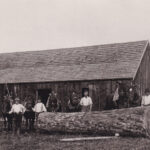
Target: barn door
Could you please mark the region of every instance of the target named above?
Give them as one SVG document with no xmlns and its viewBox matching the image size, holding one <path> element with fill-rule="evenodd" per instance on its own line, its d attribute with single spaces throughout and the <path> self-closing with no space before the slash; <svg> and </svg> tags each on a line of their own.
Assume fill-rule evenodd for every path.
<svg viewBox="0 0 150 150">
<path fill-rule="evenodd" d="M 38 98 L 40 98 L 43 104 L 44 103 L 46 105 L 49 94 L 50 92 L 51 94 L 51 90 L 49 89 L 39 89 L 38 92 Z"/>
</svg>

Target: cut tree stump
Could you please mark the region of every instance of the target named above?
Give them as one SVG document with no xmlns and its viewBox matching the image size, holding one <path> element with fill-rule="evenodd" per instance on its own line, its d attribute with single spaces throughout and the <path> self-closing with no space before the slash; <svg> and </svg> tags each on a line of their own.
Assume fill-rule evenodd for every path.
<svg viewBox="0 0 150 150">
<path fill-rule="evenodd" d="M 136 107 L 132 108 L 118 109 L 113 110 L 103 111 L 98 111 L 87 113 L 80 112 L 78 113 L 49 113 L 51 112 L 42 113 L 39 115 L 38 128 L 46 130 L 52 132 L 77 133 L 82 134 L 82 133 L 100 135 L 106 135 L 104 136 L 111 135 L 115 135 L 115 133 L 117 133 L 122 136 L 140 136 L 149 137 L 150 133 L 150 107 Z"/>
</svg>

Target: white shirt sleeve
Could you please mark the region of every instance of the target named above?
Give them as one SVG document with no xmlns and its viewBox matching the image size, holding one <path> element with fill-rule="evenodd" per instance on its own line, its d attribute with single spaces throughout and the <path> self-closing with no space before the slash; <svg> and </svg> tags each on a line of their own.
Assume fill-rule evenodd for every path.
<svg viewBox="0 0 150 150">
<path fill-rule="evenodd" d="M 81 98 L 80 103 L 81 107 L 83 104 L 83 98 Z"/>
<path fill-rule="evenodd" d="M 13 113 L 14 111 L 14 105 L 12 105 L 12 107 L 9 113 Z"/>
<path fill-rule="evenodd" d="M 21 104 L 22 110 L 23 114 L 26 110 L 26 108 L 22 105 Z"/>
</svg>

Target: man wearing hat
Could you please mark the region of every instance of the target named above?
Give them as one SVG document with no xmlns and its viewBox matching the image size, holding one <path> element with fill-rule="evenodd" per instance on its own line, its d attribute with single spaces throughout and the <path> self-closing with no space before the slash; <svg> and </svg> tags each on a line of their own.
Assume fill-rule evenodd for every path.
<svg viewBox="0 0 150 150">
<path fill-rule="evenodd" d="M 141 106 L 149 106 L 150 104 L 150 91 L 148 87 L 146 90 L 145 88 L 145 94 L 146 95 L 142 96 L 142 99 Z"/>
<path fill-rule="evenodd" d="M 22 115 L 25 111 L 25 107 L 21 104 L 20 103 L 20 99 L 18 98 L 15 99 L 15 104 L 13 104 L 10 113 L 9 111 L 10 115 L 12 113 L 14 117 L 14 129 L 13 127 L 14 135 L 15 133 L 20 134 L 21 128 L 22 119 Z"/>
</svg>

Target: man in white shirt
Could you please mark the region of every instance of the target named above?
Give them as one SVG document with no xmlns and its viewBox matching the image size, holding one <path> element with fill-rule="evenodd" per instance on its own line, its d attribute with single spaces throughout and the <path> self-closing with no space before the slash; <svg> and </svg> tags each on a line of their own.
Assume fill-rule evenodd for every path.
<svg viewBox="0 0 150 150">
<path fill-rule="evenodd" d="M 20 105 L 18 101 L 20 100 L 17 99 L 15 104 L 13 104 L 10 112 L 8 113 L 14 113 L 19 114 L 19 113 L 23 114 L 25 112 L 25 108 L 21 103 Z"/>
<path fill-rule="evenodd" d="M 38 99 L 38 101 L 36 105 L 35 105 L 33 109 L 35 112 L 36 124 L 38 121 L 38 117 L 40 113 L 45 112 L 47 111 L 45 106 L 41 101 L 41 99 Z"/>
<path fill-rule="evenodd" d="M 146 106 L 150 105 L 150 91 L 147 87 L 147 89 L 145 89 L 145 94 L 146 95 L 142 96 L 142 98 L 141 106 Z"/>
<path fill-rule="evenodd" d="M 9 111 L 10 115 L 12 112 L 14 119 L 13 118 L 14 122 L 14 126 L 15 125 L 13 129 L 14 134 L 17 133 L 19 135 L 21 131 L 22 116 L 25 111 L 25 107 L 21 104 L 19 103 L 20 101 L 20 99 L 18 98 L 15 99 L 15 104 L 13 104 L 10 113 Z"/>
<path fill-rule="evenodd" d="M 82 112 L 90 112 L 92 109 L 92 104 L 93 104 L 92 100 L 88 95 L 88 90 L 85 90 L 84 93 L 84 97 L 81 99 L 80 104 L 82 108 Z"/>
<path fill-rule="evenodd" d="M 40 99 L 39 99 L 37 104 L 34 106 L 33 110 L 38 113 L 46 112 L 47 111 L 45 106 L 41 101 Z"/>
</svg>

